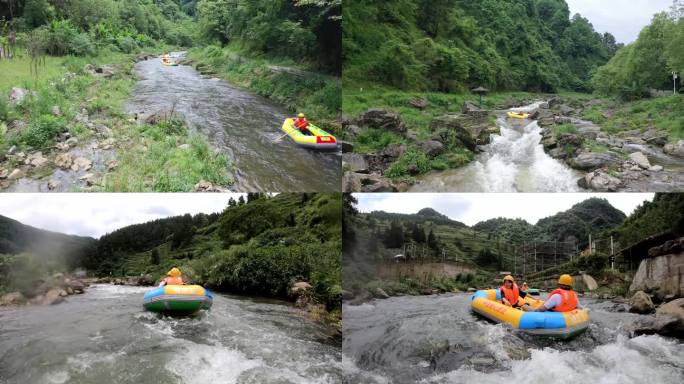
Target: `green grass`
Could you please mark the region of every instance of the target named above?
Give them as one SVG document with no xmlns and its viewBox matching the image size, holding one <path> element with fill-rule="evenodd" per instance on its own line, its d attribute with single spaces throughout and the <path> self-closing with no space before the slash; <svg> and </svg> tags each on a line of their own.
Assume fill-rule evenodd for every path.
<svg viewBox="0 0 684 384">
<path fill-rule="evenodd" d="M 612 134 L 632 130 L 645 131 L 650 128 L 666 130 L 669 134 L 670 141 L 676 141 L 684 138 L 684 95 L 674 95 L 672 96 L 641 100 L 630 102 L 606 102 L 583 111 L 582 117 L 601 125 L 602 129 Z"/>
<path fill-rule="evenodd" d="M 382 150 L 391 144 L 405 143 L 405 139 L 402 137 L 394 133 L 378 129 L 365 129 L 357 136 L 356 141 L 355 152 L 360 153 L 374 153 Z"/>
</svg>

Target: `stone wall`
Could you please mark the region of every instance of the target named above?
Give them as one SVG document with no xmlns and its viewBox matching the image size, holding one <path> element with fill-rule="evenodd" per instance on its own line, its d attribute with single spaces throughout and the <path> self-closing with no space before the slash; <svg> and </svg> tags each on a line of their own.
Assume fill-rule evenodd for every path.
<svg viewBox="0 0 684 384">
<path fill-rule="evenodd" d="M 653 295 L 656 300 L 661 301 L 669 297 L 684 297 L 684 236 L 677 239 L 669 241 L 657 247 L 651 248 L 648 253 L 648 258 L 644 259 L 640 264 L 636 274 L 630 287 L 630 292 L 640 291 L 640 290 Z"/>
</svg>

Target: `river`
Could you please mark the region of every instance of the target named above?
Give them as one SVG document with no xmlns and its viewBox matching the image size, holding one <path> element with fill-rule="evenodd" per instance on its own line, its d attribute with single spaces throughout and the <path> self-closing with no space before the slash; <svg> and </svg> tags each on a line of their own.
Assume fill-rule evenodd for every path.
<svg viewBox="0 0 684 384">
<path fill-rule="evenodd" d="M 233 187 L 236 191 L 302 192 L 315 191 L 339 191 L 341 187 L 341 155 L 336 152 L 319 152 L 300 148 L 287 138 L 278 140 L 282 135 L 280 128 L 288 114 L 284 109 L 263 98 L 221 80 L 201 75 L 190 66 L 164 66 L 158 57 L 136 63 L 135 70 L 139 79 L 133 96 L 126 106 L 127 111 L 134 113 L 151 113 L 175 106 L 175 111 L 182 113 L 191 129 L 204 135 L 215 149 L 227 155 L 235 167 L 234 177 L 236 181 Z"/>
<path fill-rule="evenodd" d="M 142 297 L 147 288 L 107 285 L 93 285 L 82 295 L 69 296 L 63 303 L 51 306 L 34 306 L 0 309 L 0 383 L 20 383 L 136 383 L 218 383 L 342 383 L 341 347 L 326 336 L 325 329 L 313 322 L 304 319 L 295 308 L 282 302 L 216 294 L 212 309 L 190 318 L 170 318 L 144 311 L 142 307 Z"/>
<path fill-rule="evenodd" d="M 500 130 L 500 135 L 491 135 L 491 143 L 482 147 L 483 152 L 478 155 L 475 160 L 465 167 L 439 172 L 432 172 L 418 178 L 418 183 L 411 188 L 412 192 L 572 192 L 580 190 L 576 182 L 582 174 L 573 170 L 565 164 L 546 154 L 542 145 L 542 130 L 537 121 L 507 118 L 504 111 L 499 111 L 496 123 Z M 538 109 L 539 103 L 510 110 L 528 112 Z"/>
<path fill-rule="evenodd" d="M 626 305 L 592 299 L 580 299 L 590 310 L 592 324 L 585 334 L 566 342 L 541 339 L 515 331 L 479 318 L 469 310 L 470 294 L 446 294 L 429 296 L 407 296 L 373 301 L 357 306 L 344 305 L 343 310 L 344 316 L 343 365 L 352 383 L 467 383 L 498 384 L 505 383 L 603 383 L 607 384 L 652 383 L 684 383 L 684 344 L 676 340 L 653 335 L 629 338 L 622 328 L 642 315 L 624 312 Z"/>
</svg>

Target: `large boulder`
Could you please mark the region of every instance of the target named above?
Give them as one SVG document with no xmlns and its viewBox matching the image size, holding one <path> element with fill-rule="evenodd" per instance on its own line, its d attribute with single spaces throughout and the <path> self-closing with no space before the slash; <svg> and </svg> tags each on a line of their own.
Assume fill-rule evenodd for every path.
<svg viewBox="0 0 684 384">
<path fill-rule="evenodd" d="M 492 133 L 490 125 L 486 116 L 484 118 L 477 116 L 451 114 L 435 118 L 430 124 L 430 128 L 433 135 L 433 139 L 442 142 L 446 147 L 455 144 L 459 144 L 467 148 L 472 151 L 476 151 L 478 145 L 484 145 L 490 143 L 490 136 Z"/>
<path fill-rule="evenodd" d="M 61 294 L 62 290 L 61 289 L 53 288 L 43 295 L 40 300 L 39 305 L 52 305 L 60 303 L 65 299 Z"/>
<path fill-rule="evenodd" d="M 391 297 L 382 289 L 383 288 L 378 287 L 373 291 L 373 295 L 375 298 L 382 299 L 387 299 Z"/>
<path fill-rule="evenodd" d="M 343 168 L 349 171 L 357 173 L 368 173 L 369 169 L 369 166 L 363 155 L 356 153 L 343 153 L 342 158 L 342 162 Z"/>
<path fill-rule="evenodd" d="M 630 299 L 630 307 L 629 311 L 635 313 L 645 314 L 650 313 L 655 309 L 655 307 L 649 295 L 642 291 L 637 291 Z"/>
<path fill-rule="evenodd" d="M 366 174 L 351 172 L 345 172 L 342 182 L 342 190 L 346 192 L 397 192 L 397 188 L 385 177 L 375 174 Z"/>
<path fill-rule="evenodd" d="M 669 328 L 670 333 L 681 338 L 684 334 L 684 298 L 680 298 L 661 305 L 656 311 L 656 319 L 662 318 L 663 323 L 669 319 L 675 319 L 675 322 Z"/>
<path fill-rule="evenodd" d="M 644 169 L 648 169 L 652 166 L 651 165 L 647 157 L 641 152 L 634 152 L 629 155 L 629 158 L 637 164 L 640 168 Z"/>
<path fill-rule="evenodd" d="M 605 153 L 588 152 L 584 152 L 569 161 L 569 165 L 576 169 L 585 170 L 592 170 L 617 164 L 620 160 L 618 156 L 609 152 Z"/>
<path fill-rule="evenodd" d="M 581 188 L 602 192 L 615 192 L 623 186 L 623 182 L 619 179 L 602 170 L 592 171 L 588 173 L 583 177 L 578 180 L 578 184 Z"/>
<path fill-rule="evenodd" d="M 684 140 L 679 140 L 677 143 L 673 144 L 666 144 L 663 149 L 664 152 L 670 155 L 678 157 L 684 158 Z"/>
<path fill-rule="evenodd" d="M 13 292 L 4 295 L 0 297 L 0 306 L 16 305 L 20 305 L 25 303 L 26 302 L 26 298 L 24 296 L 21 292 Z"/>
<path fill-rule="evenodd" d="M 646 143 L 662 147 L 668 143 L 669 135 L 667 131 L 659 130 L 652 128 L 643 133 L 642 137 L 646 142 Z"/>
<path fill-rule="evenodd" d="M 390 160 L 396 159 L 400 157 L 405 153 L 407 149 L 406 145 L 402 144 L 391 144 L 385 148 L 381 153 L 381 157 L 386 158 Z"/>
<path fill-rule="evenodd" d="M 67 281 L 67 287 L 71 289 L 74 293 L 80 294 L 84 293 L 86 287 L 85 283 L 80 280 L 71 280 Z"/>
<path fill-rule="evenodd" d="M 429 140 L 419 143 L 420 149 L 430 157 L 434 157 L 439 155 L 443 153 L 446 147 L 440 142 L 435 140 Z"/>
<path fill-rule="evenodd" d="M 290 290 L 290 293 L 295 296 L 303 294 L 307 292 L 312 289 L 312 287 L 309 283 L 304 281 L 299 281 L 301 282 L 295 282 L 292 286 Z"/>
<path fill-rule="evenodd" d="M 401 134 L 406 133 L 406 127 L 402 121 L 400 115 L 397 113 L 381 109 L 370 109 L 358 116 L 357 121 L 358 125 L 366 127 L 386 130 Z"/>
<path fill-rule="evenodd" d="M 409 105 L 420 110 L 423 110 L 427 108 L 429 104 L 428 100 L 424 98 L 412 98 L 414 99 L 409 100 Z"/>
<path fill-rule="evenodd" d="M 681 271 L 684 271 L 684 236 L 675 240 L 668 241 L 660 246 L 651 248 L 648 254 L 649 257 L 642 260 L 633 279 L 630 287 L 630 291 L 635 291 L 642 290 L 653 295 L 658 301 L 662 301 L 667 295 L 673 295 L 677 297 L 684 296 L 684 280 Z"/>
</svg>

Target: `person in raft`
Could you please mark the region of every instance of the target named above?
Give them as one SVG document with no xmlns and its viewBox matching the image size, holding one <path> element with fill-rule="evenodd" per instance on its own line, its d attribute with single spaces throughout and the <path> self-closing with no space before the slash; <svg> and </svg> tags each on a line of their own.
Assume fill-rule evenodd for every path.
<svg viewBox="0 0 684 384">
<path fill-rule="evenodd" d="M 167 276 L 163 278 L 159 286 L 172 285 L 183 285 L 184 283 L 181 277 L 181 272 L 177 267 L 173 267 L 167 274 Z"/>
<path fill-rule="evenodd" d="M 294 125 L 302 134 L 307 135 L 312 135 L 308 128 L 309 124 L 309 123 L 306 118 L 304 113 L 299 113 L 297 117 L 294 121 Z"/>
<path fill-rule="evenodd" d="M 559 279 L 559 287 L 550 293 L 543 305 L 536 309 L 532 309 L 528 306 L 522 308 L 526 311 L 535 312 L 555 311 L 556 312 L 568 312 L 578 308 L 583 308 L 580 304 L 576 293 L 572 290 L 573 280 L 571 276 L 567 274 L 562 274 Z"/>
<path fill-rule="evenodd" d="M 514 308 L 521 308 L 518 304 L 518 297 L 524 298 L 528 294 L 524 291 L 519 289 L 512 276 L 508 275 L 503 278 L 503 284 L 500 288 L 503 305 L 511 306 Z"/>
<path fill-rule="evenodd" d="M 522 292 L 526 292 L 529 288 L 528 284 L 525 282 L 523 282 L 522 287 L 521 285 L 520 289 Z"/>
</svg>

